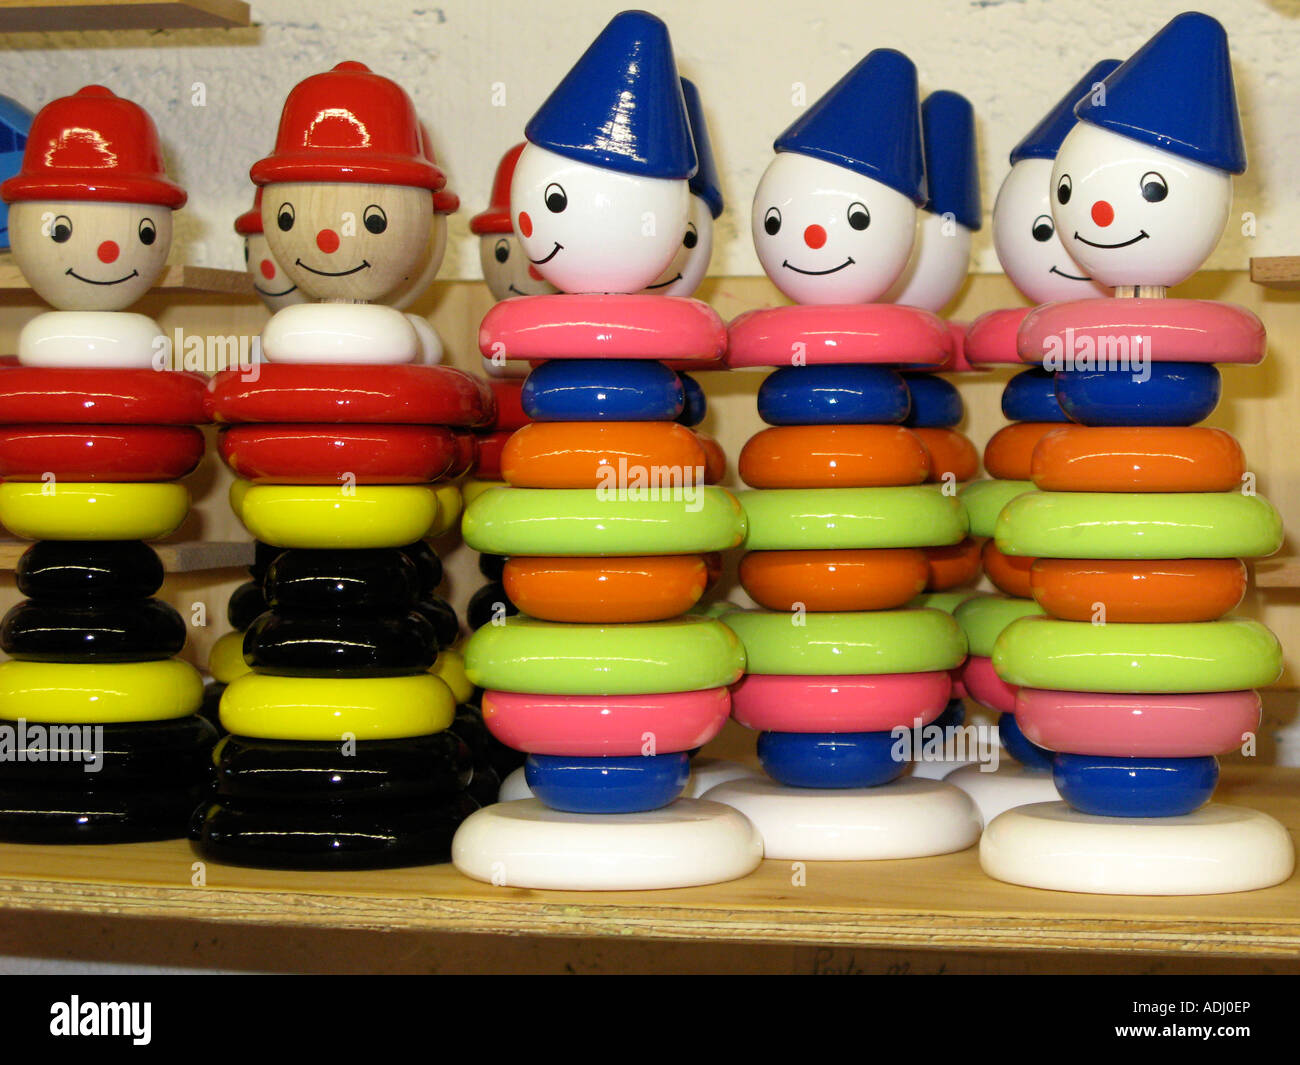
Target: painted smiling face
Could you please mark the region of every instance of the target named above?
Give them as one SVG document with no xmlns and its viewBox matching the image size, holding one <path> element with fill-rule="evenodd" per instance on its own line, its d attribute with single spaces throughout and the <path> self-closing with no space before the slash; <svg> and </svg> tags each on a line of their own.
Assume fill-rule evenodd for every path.
<svg viewBox="0 0 1300 1065">
<path fill-rule="evenodd" d="M 500 300 L 522 295 L 537 295 L 554 293 L 558 290 L 542 277 L 535 267 L 530 263 L 517 237 L 512 233 L 488 233 L 480 236 L 480 261 L 484 278 L 494 298 Z"/>
<path fill-rule="evenodd" d="M 525 254 L 543 277 L 565 293 L 635 293 L 654 281 L 666 268 L 679 247 L 688 220 L 690 195 L 687 181 L 628 174 L 572 160 L 529 143 L 520 155 L 511 185 L 511 214 Z"/>
<path fill-rule="evenodd" d="M 343 182 L 339 183 L 289 182 L 266 185 L 262 202 L 263 227 L 273 255 L 287 274 L 310 298 L 321 300 L 378 301 L 399 287 L 419 267 L 429 245 L 433 211 L 430 191 L 416 187 Z"/>
<path fill-rule="evenodd" d="M 49 201 L 22 201 L 11 204 L 9 216 L 11 244 L 15 261 L 34 290 L 50 305 L 61 310 L 119 311 L 131 306 L 151 288 L 163 270 L 172 239 L 172 211 L 165 206 L 116 203 Z"/>
<path fill-rule="evenodd" d="M 881 297 L 899 276 L 907 263 L 916 232 L 916 207 L 906 196 L 874 180 L 828 162 L 793 152 L 780 152 L 769 165 L 756 190 L 751 220 L 755 246 L 764 271 L 787 297 L 801 304 L 845 304 L 873 302 Z"/>
<path fill-rule="evenodd" d="M 1051 210 L 1065 247 L 1076 261 L 1099 282 L 1109 287 L 1135 285 L 1172 286 L 1191 276 L 1210 255 L 1223 232 L 1232 205 L 1231 175 L 1082 121 L 1065 137 L 1051 173 Z"/>
<path fill-rule="evenodd" d="M 690 217 L 680 245 L 672 260 L 655 281 L 646 287 L 645 291 L 654 294 L 682 297 L 688 297 L 693 294 L 706 275 L 711 257 L 713 238 L 713 216 L 707 202 L 693 194 L 690 199 Z"/>
<path fill-rule="evenodd" d="M 1106 295 L 1105 288 L 1091 279 L 1085 270 L 1072 259 L 1058 235 L 1050 203 L 1052 159 L 1028 158 L 1015 163 L 1001 185 L 993 210 L 993 237 L 996 253 L 1006 274 L 1024 296 L 1036 304 Z"/>
<path fill-rule="evenodd" d="M 245 259 L 246 269 L 255 290 L 267 308 L 273 312 L 287 306 L 307 302 L 307 297 L 302 291 L 287 275 L 275 259 L 264 234 L 254 233 L 245 237 Z"/>
</svg>

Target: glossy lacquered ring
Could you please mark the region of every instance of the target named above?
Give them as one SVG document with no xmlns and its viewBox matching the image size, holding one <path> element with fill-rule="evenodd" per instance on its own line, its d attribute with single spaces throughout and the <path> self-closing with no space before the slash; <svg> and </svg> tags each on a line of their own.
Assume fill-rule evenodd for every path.
<svg viewBox="0 0 1300 1065">
<path fill-rule="evenodd" d="M 222 431 L 219 440 L 220 455 L 236 475 L 254 483 L 310 485 L 379 484 L 421 484 L 440 479 L 451 467 L 456 454 L 456 438 L 446 428 L 405 425 L 332 425 L 288 424 L 235 426 Z"/>
<path fill-rule="evenodd" d="M 831 364 L 785 367 L 770 374 L 759 387 L 757 398 L 758 414 L 763 421 L 773 426 L 809 426 L 901 423 L 910 410 L 911 396 L 903 377 L 890 367 L 859 364 L 829 363 Z"/>
<path fill-rule="evenodd" d="M 542 557 L 528 556 L 511 558 L 505 565 L 502 578 L 508 598 L 525 614 L 546 620 L 568 622 L 634 622 L 664 620 L 684 613 L 696 604 L 708 585 L 708 570 L 704 559 L 698 555 L 671 555 L 663 556 Z"/>
<path fill-rule="evenodd" d="M 201 431 L 190 426 L 142 425 L 97 426 L 73 423 L 0 426 L 0 478 L 19 481 L 39 481 L 49 475 L 71 482 L 151 482 L 175 480 L 192 472 L 202 457 L 205 445 Z"/>
<path fill-rule="evenodd" d="M 965 634 L 971 656 L 988 657 L 992 655 L 995 642 L 1003 630 L 1014 621 L 1024 617 L 1042 615 L 1042 608 L 1032 600 L 992 595 L 978 595 L 968 599 L 953 610 L 953 616 Z"/>
<path fill-rule="evenodd" d="M 967 514 L 971 536 L 988 538 L 994 535 L 998 518 L 1003 508 L 1013 499 L 1022 494 L 1035 491 L 1035 486 L 1032 481 L 978 480 L 965 485 L 957 494 Z"/>
<path fill-rule="evenodd" d="M 1032 454 L 1032 480 L 1044 491 L 1114 492 L 1225 492 L 1241 486 L 1246 471 L 1243 450 L 1231 435 L 1219 429 L 1200 427 L 1060 427 L 1042 438 Z"/>
<path fill-rule="evenodd" d="M 897 608 L 907 603 L 924 589 L 930 572 L 926 553 L 920 549 L 882 549 L 874 550 L 804 550 L 748 552 L 741 560 L 738 579 L 748 594 L 762 606 L 772 610 L 792 610 L 798 605 L 813 611 L 861 611 Z"/>
<path fill-rule="evenodd" d="M 8 481 L 0 485 L 0 522 L 17 536 L 35 540 L 148 540 L 166 536 L 179 527 L 189 510 L 189 493 L 184 485 L 175 483 L 126 483 L 68 482 L 56 480 L 46 483 Z"/>
<path fill-rule="evenodd" d="M 759 731 L 788 732 L 863 732 L 886 731 L 898 726 L 914 727 L 917 721 L 923 725 L 935 720 L 945 709 L 951 694 L 951 675 L 945 671 L 867 675 L 780 675 L 748 673 L 732 692 L 732 714 L 740 725 Z"/>
<path fill-rule="evenodd" d="M 753 488 L 812 488 L 916 485 L 925 481 L 931 469 L 930 455 L 918 436 L 909 429 L 891 425 L 831 425 L 823 426 L 785 426 L 766 429 L 751 437 L 742 450 L 738 463 L 740 477 Z"/>
<path fill-rule="evenodd" d="M 939 367 L 951 354 L 951 340 L 946 325 L 931 313 L 915 308 L 891 304 L 785 306 L 751 311 L 736 317 L 729 326 L 726 360 L 729 367 L 782 367 L 827 364 L 873 364 Z"/>
<path fill-rule="evenodd" d="M 59 723 L 100 724 L 163 720 L 191 715 L 201 703 L 203 687 L 199 673 L 190 664 L 177 658 L 154 661 L 122 663 L 52 663 L 11 660 L 0 664 L 0 719 Z"/>
<path fill-rule="evenodd" d="M 53 368 L 16 366 L 6 367 L 0 380 L 0 423 L 68 423 L 118 425 L 193 425 L 208 421 L 205 406 L 207 379 L 199 374 L 136 369 Z"/>
<path fill-rule="evenodd" d="M 399 547 L 429 535 L 438 519 L 439 507 L 437 495 L 424 485 L 365 485 L 313 486 L 264 484 L 247 487 L 235 509 L 242 522 L 259 541 L 286 548 L 345 549 Z"/>
<path fill-rule="evenodd" d="M 649 478 L 652 467 L 680 471 L 697 483 L 704 480 L 706 456 L 694 432 L 672 421 L 642 422 L 534 422 L 513 433 L 501 453 L 501 477 L 514 487 L 571 489 L 628 486 Z"/>
<path fill-rule="evenodd" d="M 1152 623 L 1211 621 L 1223 616 L 1240 604 L 1249 582 L 1246 566 L 1237 558 L 1152 561 L 1039 559 L 1032 564 L 1029 576 L 1032 595 L 1046 614 L 1065 620 Z"/>
<path fill-rule="evenodd" d="M 852 549 L 922 547 L 958 543 L 967 533 L 966 513 L 957 499 L 927 485 L 884 488 L 803 489 L 754 490 L 737 494 L 749 524 L 744 546 L 750 550 Z"/>
</svg>

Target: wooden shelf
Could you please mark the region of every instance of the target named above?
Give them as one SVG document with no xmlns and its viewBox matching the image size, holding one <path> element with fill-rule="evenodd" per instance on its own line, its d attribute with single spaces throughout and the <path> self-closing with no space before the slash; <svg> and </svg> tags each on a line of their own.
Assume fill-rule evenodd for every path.
<svg viewBox="0 0 1300 1065">
<path fill-rule="evenodd" d="M 250 7 L 242 0 L 100 0 L 96 3 L 84 0 L 0 0 L 0 33 L 117 30 L 147 30 L 244 27 L 251 24 Z"/>
<path fill-rule="evenodd" d="M 1300 588 L 1300 558 L 1287 556 L 1257 561 L 1251 564 L 1252 571 L 1252 583 L 1259 588 Z"/>
<path fill-rule="evenodd" d="M 1252 281 L 1265 287 L 1280 290 L 1295 291 L 1300 290 L 1300 256 L 1276 256 L 1272 257 L 1256 257 L 1250 259 L 1250 276 Z"/>
<path fill-rule="evenodd" d="M 171 573 L 191 573 L 249 566 L 254 561 L 254 547 L 251 541 L 186 541 L 188 542 L 152 544 L 162 561 L 165 571 Z M 12 571 L 20 556 L 31 546 L 29 541 L 0 540 L 0 570 Z"/>
<path fill-rule="evenodd" d="M 1300 954 L 1300 880 L 1246 894 L 1177 898 L 1094 896 L 1023 889 L 990 880 L 979 871 L 977 849 L 935 858 L 866 863 L 806 863 L 806 886 L 792 886 L 791 862 L 766 861 L 752 876 L 727 884 L 674 891 L 601 893 L 549 892 L 494 887 L 469 880 L 448 865 L 399 870 L 311 874 L 236 868 L 205 862 L 206 886 L 191 886 L 196 857 L 185 842 L 117 846 L 51 847 L 0 844 L 0 908 L 50 916 L 87 915 L 156 920 L 195 920 L 232 925 L 328 930 L 405 931 L 878 947 L 901 949 L 1174 954 L 1185 957 L 1297 958 Z M 1300 770 L 1226 767 L 1215 799 L 1266 810 L 1300 833 Z"/>
<path fill-rule="evenodd" d="M 166 268 L 152 291 L 163 290 L 176 293 L 201 293 L 246 296 L 253 296 L 251 282 L 244 271 L 186 265 L 171 265 Z M 16 293 L 34 296 L 30 286 L 14 263 L 10 253 L 1 253 L 0 258 L 0 298 L 7 298 Z"/>
</svg>

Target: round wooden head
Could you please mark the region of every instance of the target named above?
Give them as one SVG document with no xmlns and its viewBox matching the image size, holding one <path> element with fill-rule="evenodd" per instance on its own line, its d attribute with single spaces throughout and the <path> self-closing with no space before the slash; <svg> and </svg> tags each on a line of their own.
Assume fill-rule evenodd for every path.
<svg viewBox="0 0 1300 1065">
<path fill-rule="evenodd" d="M 265 234 L 259 231 L 245 236 L 245 265 L 254 289 L 268 309 L 273 312 L 287 306 L 307 302 L 308 298 L 296 284 L 291 280 L 272 254 Z"/>
<path fill-rule="evenodd" d="M 404 310 L 419 299 L 431 286 L 444 259 L 448 236 L 447 214 L 435 211 L 423 253 L 413 272 L 388 295 L 385 302 L 396 309 Z"/>
</svg>

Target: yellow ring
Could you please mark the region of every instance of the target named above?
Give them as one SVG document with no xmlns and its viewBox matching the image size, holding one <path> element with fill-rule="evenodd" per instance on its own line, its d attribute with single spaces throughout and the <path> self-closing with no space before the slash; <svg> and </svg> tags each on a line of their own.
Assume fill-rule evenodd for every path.
<svg viewBox="0 0 1300 1065">
<path fill-rule="evenodd" d="M 235 478 L 231 483 L 228 493 L 229 506 L 238 520 L 243 521 L 243 507 L 244 499 L 248 491 L 253 485 L 251 481 Z"/>
<path fill-rule="evenodd" d="M 425 485 L 361 485 L 350 488 L 331 486 L 252 485 L 243 495 L 241 521 L 256 538 L 279 548 L 348 549 L 398 547 L 426 537 L 438 518 L 439 503 L 436 493 Z"/>
<path fill-rule="evenodd" d="M 429 672 L 444 681 L 452 692 L 458 704 L 466 702 L 473 696 L 474 686 L 466 674 L 464 657 L 460 650 L 449 648 L 440 652 Z"/>
<path fill-rule="evenodd" d="M 0 664 L 0 718 L 56 724 L 102 724 L 164 720 L 187 716 L 197 711 L 203 697 L 202 677 L 194 667 L 179 658 L 130 663 L 54 663 L 10 660 Z"/>
<path fill-rule="evenodd" d="M 404 738 L 442 731 L 454 721 L 455 698 L 445 682 L 430 673 L 393 677 L 356 678 L 279 676 L 251 671 L 233 681 L 221 695 L 220 722 L 231 733 L 250 738 L 334 742 Z"/>
<path fill-rule="evenodd" d="M 214 643 L 210 651 L 208 661 L 208 672 L 217 682 L 228 683 L 251 670 L 243 656 L 243 644 L 244 632 L 233 631 L 224 635 Z"/>
<path fill-rule="evenodd" d="M 50 483 L 8 482 L 0 485 L 0 522 L 21 538 L 40 540 L 152 540 L 168 535 L 180 525 L 188 513 L 190 500 L 187 488 L 178 483 L 84 483 L 59 481 Z"/>
<path fill-rule="evenodd" d="M 438 502 L 438 516 L 429 534 L 432 537 L 440 536 L 455 526 L 460 518 L 463 508 L 463 496 L 458 486 L 450 482 L 443 482 L 430 487 Z"/>
<path fill-rule="evenodd" d="M 505 481 L 490 481 L 471 479 L 464 480 L 460 488 L 465 508 L 469 506 L 473 501 L 485 492 L 492 489 L 509 487 Z"/>
</svg>

